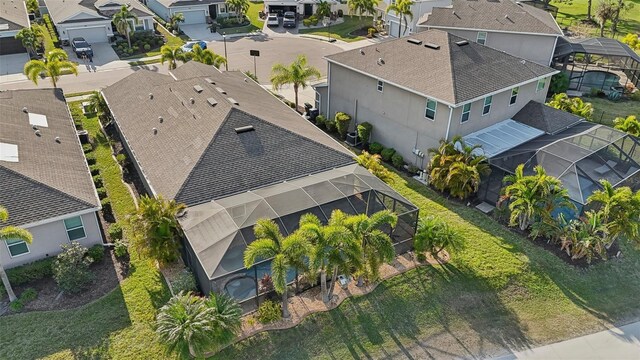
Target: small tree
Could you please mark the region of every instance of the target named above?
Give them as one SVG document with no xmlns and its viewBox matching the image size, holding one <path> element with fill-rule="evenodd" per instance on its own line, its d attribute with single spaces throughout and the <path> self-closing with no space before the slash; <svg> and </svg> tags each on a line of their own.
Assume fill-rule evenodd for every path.
<svg viewBox="0 0 640 360">
<path fill-rule="evenodd" d="M 26 7 L 28 12 L 33 14 L 37 16 L 35 17 L 39 17 L 40 16 L 39 5 L 38 0 L 26 0 Z"/>
<path fill-rule="evenodd" d="M 458 250 L 462 248 L 464 243 L 462 238 L 457 232 L 441 219 L 432 216 L 428 216 L 419 220 L 417 231 L 414 240 L 414 247 L 419 257 L 423 257 L 425 252 L 430 253 L 434 258 L 438 259 L 441 252 L 446 249 L 454 250 Z"/>
<path fill-rule="evenodd" d="M 123 34 L 126 36 L 129 48 L 131 48 L 130 32 L 134 31 L 134 22 L 138 20 L 137 15 L 131 11 L 127 5 L 122 5 L 121 9 L 117 13 L 113 15 L 112 21 L 116 27 L 117 31 L 121 34 Z"/>
<path fill-rule="evenodd" d="M 37 53 L 38 49 L 43 47 L 44 35 L 44 31 L 41 25 L 34 24 L 29 28 L 22 28 L 15 36 L 16 39 L 20 40 L 22 44 L 29 52 L 33 54 Z"/>
<path fill-rule="evenodd" d="M 227 63 L 227 59 L 224 57 L 215 53 L 209 49 L 203 49 L 197 44 L 193 46 L 193 47 L 191 52 L 187 53 L 188 57 L 192 60 L 198 62 L 208 65 L 212 65 L 218 68 L 223 64 Z"/>
<path fill-rule="evenodd" d="M 14 226 L 5 226 L 0 228 L 0 241 L 17 240 L 21 240 L 28 244 L 32 242 L 33 239 L 31 234 L 27 230 Z M 17 299 L 9 281 L 8 277 L 0 261 L 0 278 L 4 287 L 8 294 L 11 303 Z M 8 221 L 9 215 L 7 209 L 0 205 L 0 223 Z"/>
<path fill-rule="evenodd" d="M 616 0 L 599 0 L 596 6 L 595 13 L 595 18 L 599 25 L 600 29 L 600 37 L 604 37 L 604 29 L 607 21 L 613 20 L 617 12 L 618 5 Z"/>
<path fill-rule="evenodd" d="M 566 92 L 569 87 L 570 82 L 569 77 L 565 72 L 560 72 L 560 73 L 553 75 L 549 86 L 549 93 L 553 95 Z"/>
<path fill-rule="evenodd" d="M 600 182 L 602 189 L 594 192 L 588 198 L 587 203 L 601 213 L 601 219 L 607 228 L 608 239 L 604 242 L 608 244 L 612 243 L 619 238 L 623 237 L 636 242 L 640 242 L 638 238 L 640 231 L 640 191 L 635 193 L 628 187 L 624 187 L 614 188 L 612 184 L 608 181 L 603 179 Z"/>
<path fill-rule="evenodd" d="M 357 131 L 358 137 L 360 140 L 365 146 L 368 145 L 370 138 L 373 126 L 369 123 L 368 122 L 364 122 L 357 125 Z"/>
<path fill-rule="evenodd" d="M 161 62 L 163 65 L 166 60 L 169 64 L 169 70 L 174 70 L 177 66 L 177 61 L 186 62 L 188 59 L 188 55 L 184 53 L 181 47 L 177 46 L 163 45 L 160 50 L 161 54 Z"/>
<path fill-rule="evenodd" d="M 626 132 L 636 137 L 640 137 L 640 122 L 635 115 L 630 115 L 625 118 L 619 117 L 614 120 L 614 124 L 616 129 Z"/>
<path fill-rule="evenodd" d="M 184 22 L 185 21 L 184 14 L 180 12 L 181 13 L 175 13 L 170 17 L 169 22 L 169 23 L 171 27 L 174 31 L 179 32 L 179 24 Z"/>
<path fill-rule="evenodd" d="M 312 78 L 320 78 L 321 74 L 319 70 L 314 67 L 308 65 L 307 59 L 305 55 L 298 55 L 297 60 L 286 66 L 280 63 L 273 65 L 271 73 L 271 83 L 276 91 L 280 89 L 283 85 L 292 84 L 295 96 L 295 102 L 296 112 L 298 109 L 298 92 L 300 88 L 305 89 Z"/>
<path fill-rule="evenodd" d="M 325 0 L 320 0 L 317 4 L 316 12 L 316 16 L 319 18 L 326 17 L 330 17 L 331 13 L 331 5 Z"/>
<path fill-rule="evenodd" d="M 93 279 L 93 275 L 89 269 L 89 265 L 92 263 L 92 259 L 86 256 L 88 249 L 80 245 L 76 240 L 68 244 L 62 245 L 63 252 L 59 254 L 53 264 L 53 277 L 60 288 L 65 291 L 72 293 L 77 293 L 84 289 Z"/>
<path fill-rule="evenodd" d="M 335 119 L 336 127 L 341 138 L 345 140 L 351 121 L 351 116 L 345 113 L 341 112 L 337 112 L 335 116 Z"/>
<path fill-rule="evenodd" d="M 76 64 L 72 62 L 68 61 L 68 55 L 63 49 L 54 49 L 47 54 L 45 61 L 39 60 L 31 60 L 24 65 L 24 72 L 27 77 L 37 85 L 38 83 L 38 79 L 42 76 L 48 76 L 50 79 L 54 88 L 57 88 L 57 82 L 64 71 L 71 72 L 77 76 L 78 73 Z"/>
<path fill-rule="evenodd" d="M 357 13 L 360 18 L 362 18 L 362 15 L 367 14 L 371 15 L 375 14 L 375 9 L 379 2 L 379 0 L 348 0 L 347 3 L 349 11 L 352 15 Z"/>
<path fill-rule="evenodd" d="M 406 31 L 408 27 L 408 18 L 413 20 L 413 13 L 411 9 L 414 4 L 414 0 L 397 0 L 389 5 L 386 10 L 387 14 L 392 11 L 395 12 L 397 17 L 400 18 L 400 22 L 398 32 L 398 38 L 402 37 L 402 36 Z M 404 33 L 402 30 L 402 25 L 403 21 L 405 26 Z"/>
<path fill-rule="evenodd" d="M 237 23 L 241 23 L 245 13 L 247 12 L 250 6 L 249 0 L 225 0 L 225 2 L 230 9 L 234 11 L 236 15 Z"/>
</svg>

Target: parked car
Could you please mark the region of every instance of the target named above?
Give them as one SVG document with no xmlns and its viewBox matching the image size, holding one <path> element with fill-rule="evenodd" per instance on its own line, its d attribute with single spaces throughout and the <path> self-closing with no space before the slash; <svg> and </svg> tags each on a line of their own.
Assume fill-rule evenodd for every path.
<svg viewBox="0 0 640 360">
<path fill-rule="evenodd" d="M 277 14 L 268 14 L 267 19 L 267 26 L 269 27 L 273 26 L 278 27 L 279 25 L 279 20 Z"/>
<path fill-rule="evenodd" d="M 77 37 L 72 39 L 71 44 L 73 50 L 77 57 L 80 58 L 82 57 L 83 53 L 88 57 L 93 57 L 93 51 L 91 46 L 84 38 L 80 37 Z"/>
<path fill-rule="evenodd" d="M 288 28 L 295 28 L 297 24 L 296 15 L 293 11 L 288 11 L 284 13 L 283 23 L 283 27 Z"/>
<path fill-rule="evenodd" d="M 182 50 L 186 53 L 190 52 L 193 50 L 193 46 L 195 45 L 199 45 L 203 50 L 207 49 L 207 44 L 205 41 L 199 40 L 194 40 L 186 43 L 182 46 Z"/>
</svg>

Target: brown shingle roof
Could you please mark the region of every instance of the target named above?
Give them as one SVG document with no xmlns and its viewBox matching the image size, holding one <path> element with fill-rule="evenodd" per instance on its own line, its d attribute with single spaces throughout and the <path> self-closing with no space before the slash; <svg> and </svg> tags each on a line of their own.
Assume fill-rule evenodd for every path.
<svg viewBox="0 0 640 360">
<path fill-rule="evenodd" d="M 427 18 L 420 26 L 451 28 L 457 28 L 511 32 L 557 35 L 564 35 L 552 15 L 544 10 L 509 0 L 453 0 L 452 7 L 435 7 Z"/>
<path fill-rule="evenodd" d="M 29 27 L 29 24 L 25 2 L 21 0 L 0 0 L 0 24 L 8 24 L 8 31 L 14 30 L 18 30 L 25 27 Z"/>
<path fill-rule="evenodd" d="M 555 70 L 464 39 L 440 30 L 430 30 L 410 36 L 415 40 L 422 41 L 419 45 L 409 42 L 407 37 L 327 56 L 328 61 L 339 64 L 371 76 L 449 104 L 456 105 L 512 86 L 530 81 L 542 76 L 554 74 Z M 428 48 L 425 44 L 438 45 L 438 49 Z M 457 42 L 464 42 L 458 46 Z"/>
<path fill-rule="evenodd" d="M 112 0 L 108 1 L 90 0 L 44 0 L 48 10 L 53 20 L 56 24 L 70 22 L 84 22 L 109 18 L 120 9 L 116 6 L 110 7 L 104 11 L 99 10 L 97 6 L 101 7 L 108 4 L 117 4 L 129 6 L 131 11 L 138 16 L 153 16 L 153 13 L 137 0 L 130 1 L 126 0 Z M 85 13 L 93 16 L 95 18 L 74 20 L 70 19 L 80 13 Z"/>
</svg>

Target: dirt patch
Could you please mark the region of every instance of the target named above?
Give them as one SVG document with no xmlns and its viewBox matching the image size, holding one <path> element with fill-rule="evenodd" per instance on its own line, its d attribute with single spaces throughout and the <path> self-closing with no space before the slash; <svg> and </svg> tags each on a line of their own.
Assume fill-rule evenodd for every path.
<svg viewBox="0 0 640 360">
<path fill-rule="evenodd" d="M 94 276 L 94 280 L 86 290 L 77 294 L 68 294 L 61 291 L 58 287 L 53 278 L 45 278 L 32 283 L 24 284 L 13 288 L 18 298 L 22 292 L 29 288 L 34 288 L 37 292 L 37 297 L 34 301 L 27 303 L 21 312 L 42 311 L 70 309 L 84 305 L 97 299 L 108 293 L 117 287 L 122 280 L 127 276 L 129 269 L 129 264 L 128 259 L 120 260 L 116 258 L 111 249 L 105 249 L 105 255 L 101 263 L 93 264 L 90 268 Z M 3 315 L 9 315 L 15 312 L 7 312 Z"/>
</svg>

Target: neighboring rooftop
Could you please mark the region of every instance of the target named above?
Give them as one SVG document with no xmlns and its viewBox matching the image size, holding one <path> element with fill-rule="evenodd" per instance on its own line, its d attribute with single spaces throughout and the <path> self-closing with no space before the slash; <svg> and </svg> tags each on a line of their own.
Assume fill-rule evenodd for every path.
<svg viewBox="0 0 640 360">
<path fill-rule="evenodd" d="M 212 4 L 221 3 L 225 3 L 225 0 L 158 0 L 158 2 L 166 7 L 183 6 L 197 5 Z"/>
<path fill-rule="evenodd" d="M 426 20 L 418 25 L 433 28 L 454 28 L 505 32 L 528 33 L 558 36 L 564 35 L 552 15 L 546 11 L 526 4 L 510 0 L 453 0 L 451 7 L 434 7 Z"/>
<path fill-rule="evenodd" d="M 553 108 L 542 103 L 531 100 L 517 114 L 513 116 L 513 119 L 519 122 L 541 130 L 548 134 L 555 134 L 575 125 L 585 119 L 572 114 L 568 112 Z"/>
<path fill-rule="evenodd" d="M 73 122 L 61 91 L 57 89 L 38 89 L 36 90 L 16 90 L 0 92 L 0 145 L 0 176 L 0 203 L 9 210 L 11 224 L 24 225 L 79 211 L 100 207 L 99 201 Z M 46 126 L 35 126 L 30 123 L 30 118 L 38 118 L 42 125 L 42 115 L 46 118 Z M 10 158 L 5 157 L 8 149 Z M 41 116 L 29 116 L 37 114 Z"/>
<path fill-rule="evenodd" d="M 44 0 L 51 16 L 55 23 L 67 23 L 91 21 L 97 19 L 109 19 L 114 14 L 119 11 L 122 5 L 128 5 L 131 11 L 138 16 L 153 16 L 153 13 L 137 0 L 130 1 L 126 0 Z M 84 14 L 78 17 L 79 14 Z"/>
<path fill-rule="evenodd" d="M 102 90 L 122 133 L 154 192 L 185 203 L 190 206 L 259 187 L 353 163 L 353 154 L 240 72 L 221 73 L 211 66 L 191 61 L 172 71 L 173 78 L 143 69 Z"/>
<path fill-rule="evenodd" d="M 29 26 L 29 22 L 25 2 L 22 0 L 0 0 L 0 31 L 9 31 L 18 30 Z"/>
<path fill-rule="evenodd" d="M 371 76 L 435 99 L 450 105 L 456 105 L 485 96 L 487 94 L 534 80 L 543 76 L 553 74 L 558 71 L 464 39 L 440 30 L 429 30 L 412 35 L 410 38 L 403 38 L 372 45 L 362 48 L 327 56 L 328 61 L 339 64 Z"/>
</svg>

